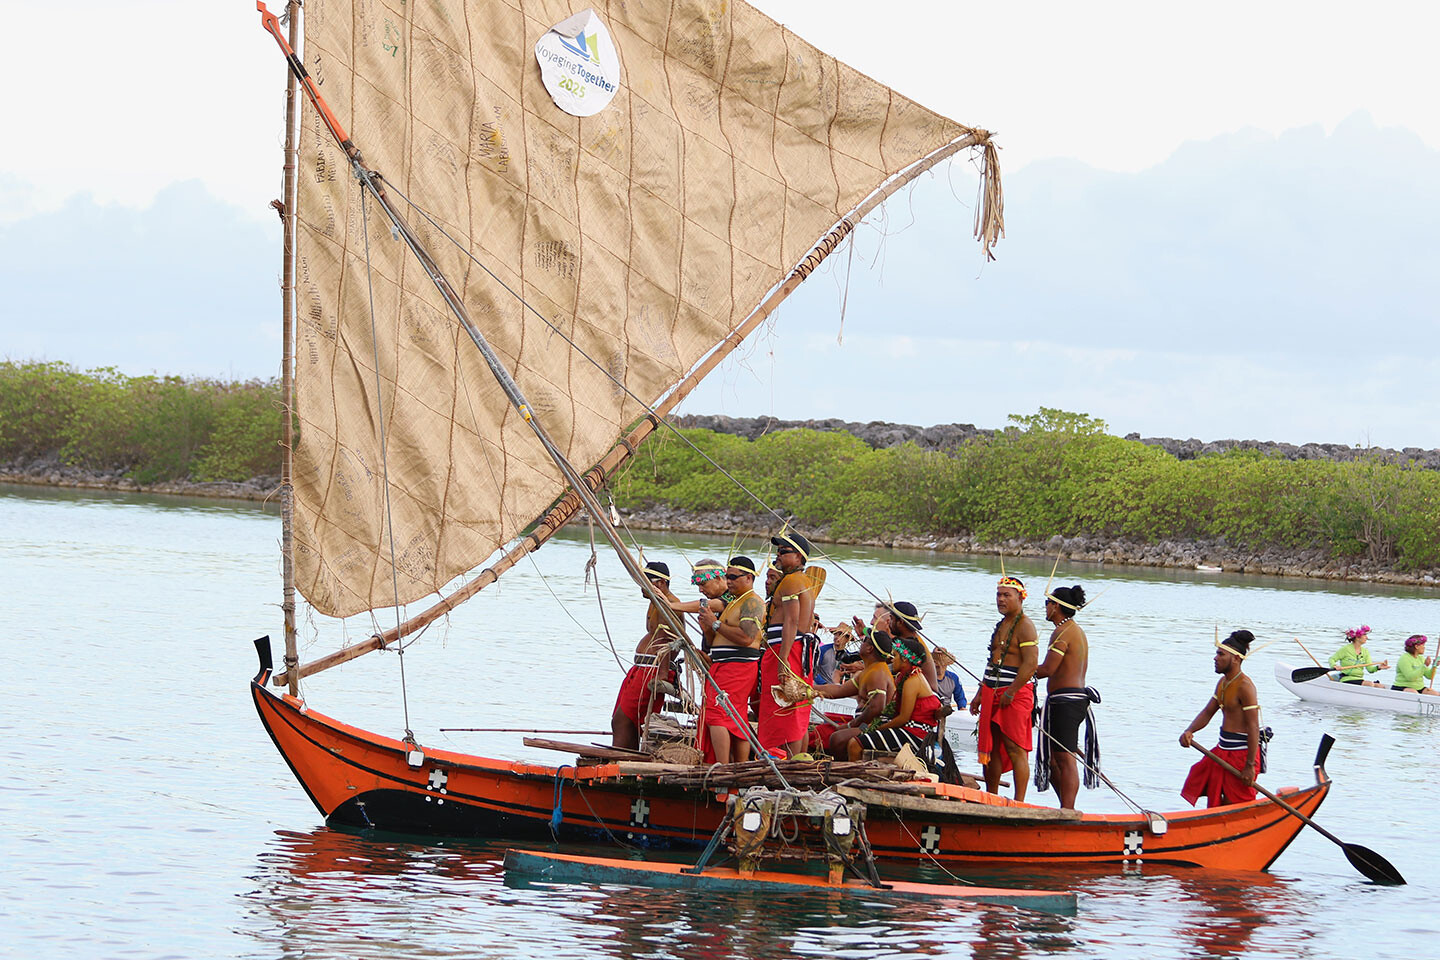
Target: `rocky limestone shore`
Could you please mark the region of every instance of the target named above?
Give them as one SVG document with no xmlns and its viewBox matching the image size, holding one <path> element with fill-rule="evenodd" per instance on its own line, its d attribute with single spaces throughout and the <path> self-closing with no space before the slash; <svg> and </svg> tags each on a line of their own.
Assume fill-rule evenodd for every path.
<svg viewBox="0 0 1440 960">
<path fill-rule="evenodd" d="M 968 424 L 952 423 L 926 427 L 877 421 L 865 423 L 837 419 L 803 420 L 782 420 L 771 417 L 738 418 L 719 415 L 687 415 L 676 418 L 677 426 L 701 428 L 754 440 L 768 433 L 800 428 L 828 432 L 847 432 L 874 448 L 888 448 L 911 442 L 926 450 L 951 450 L 971 439 L 992 435 L 998 431 Z M 1392 462 L 1414 462 L 1427 469 L 1440 469 L 1440 451 L 1409 447 L 1398 450 L 1331 443 L 1294 444 L 1271 441 L 1225 439 L 1212 441 L 1146 437 L 1133 432 L 1124 438 L 1163 449 L 1181 461 L 1234 450 L 1250 450 L 1290 460 L 1352 461 L 1367 455 L 1375 455 Z"/>
<path fill-rule="evenodd" d="M 1063 537 L 1057 535 L 1045 540 L 1012 539 L 1001 542 L 985 542 L 976 537 L 920 533 L 912 536 L 878 539 L 835 538 L 822 528 L 803 531 L 814 542 L 994 556 L 1037 558 L 1072 562 L 1241 573 L 1337 581 L 1368 582 L 1416 586 L 1440 586 L 1440 570 L 1403 571 L 1370 561 L 1352 558 L 1334 559 L 1322 548 L 1294 550 L 1272 547 L 1259 551 L 1237 548 L 1219 541 L 1193 540 L 1164 540 L 1154 543 L 1089 536 Z M 730 537 L 738 533 L 757 535 L 773 530 L 777 522 L 766 516 L 725 511 L 691 512 L 664 505 L 620 510 L 628 527 Z"/>
<path fill-rule="evenodd" d="M 0 463 L 0 483 L 79 489 L 106 490 L 124 492 L 259 501 L 278 500 L 279 478 L 268 476 L 256 477 L 243 482 L 221 481 L 170 480 L 151 483 L 140 483 L 128 477 L 120 470 L 90 470 L 64 464 L 54 455 L 44 458 Z"/>
</svg>

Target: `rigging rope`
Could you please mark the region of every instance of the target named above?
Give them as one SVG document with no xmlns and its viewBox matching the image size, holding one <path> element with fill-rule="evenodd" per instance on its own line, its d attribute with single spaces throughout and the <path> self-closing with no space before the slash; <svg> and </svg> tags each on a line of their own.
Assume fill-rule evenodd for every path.
<svg viewBox="0 0 1440 960">
<path fill-rule="evenodd" d="M 600 646 L 605 646 L 569 609 L 550 584 L 549 579 L 539 566 L 532 551 L 527 556 L 535 573 L 560 608 L 587 637 Z M 517 523 L 514 514 L 510 513 L 503 496 L 503 487 L 498 476 L 487 445 L 481 444 L 480 449 L 497 494 L 497 504 L 501 510 L 506 512 L 508 521 L 518 530 L 523 526 Z M 468 382 L 461 371 L 457 370 L 459 383 L 463 386 L 467 409 L 471 417 L 471 428 L 478 437 L 481 433 Z M 616 653 L 607 628 L 606 635 L 610 651 L 623 672 L 625 667 Z"/>
<path fill-rule="evenodd" d="M 605 365 L 590 355 L 563 330 L 540 312 L 475 256 L 471 250 L 448 232 L 445 227 L 392 182 L 387 180 L 387 184 L 406 205 L 420 216 L 472 263 L 492 278 L 528 312 L 533 315 L 629 397 L 647 411 L 651 406 L 637 395 Z M 655 419 L 753 501 L 765 512 L 784 525 L 790 521 L 681 432 L 668 418 Z M 854 575 L 836 558 L 817 548 L 818 556 L 835 567 L 875 602 L 890 605 Z M 840 237 L 828 234 L 824 241 L 836 246 L 851 230 L 847 230 Z M 974 678 L 980 679 L 957 659 L 957 664 Z M 923 631 L 916 631 L 920 636 L 928 641 Z"/>
<path fill-rule="evenodd" d="M 587 585 L 592 569 L 595 573 L 595 586 L 597 605 L 610 651 L 621 669 L 626 670 L 617 652 L 605 616 L 599 576 L 597 567 L 598 557 L 594 537 L 594 522 L 592 517 L 589 524 L 589 534 L 591 553 L 590 558 L 585 567 Z"/>
<path fill-rule="evenodd" d="M 508 285 L 453 236 L 425 210 L 416 204 L 392 182 L 387 180 L 387 184 L 403 201 L 473 263 L 491 277 L 527 311 L 533 315 L 640 406 L 647 410 L 651 407 L 605 366 L 592 357 L 562 329 L 533 307 L 523 296 Z M 657 418 L 659 422 L 766 512 L 782 524 L 788 524 L 790 519 L 772 507 L 761 497 L 683 434 L 668 418 Z M 835 557 L 818 548 L 815 553 L 843 574 L 863 592 L 879 604 L 892 605 L 889 601 L 883 600 Z M 1145 812 L 1142 807 L 1131 799 L 1097 768 L 1092 768 L 1077 756 L 1078 761 L 1103 782 L 1125 802 L 1138 812 Z M 956 658 L 955 664 L 979 683 L 981 678 Z M 1054 736 L 1042 730 L 1042 734 L 1054 741 Z M 917 634 L 928 641 L 923 631 L 916 630 Z M 594 548 L 592 528 L 592 555 Z M 612 640 L 611 651 L 615 653 Z M 851 251 L 853 257 L 853 237 Z"/>
<path fill-rule="evenodd" d="M 401 606 L 398 593 L 398 569 L 396 562 L 388 469 L 388 454 L 378 349 L 378 339 L 368 227 L 368 214 L 369 198 L 368 191 L 362 190 L 361 207 L 366 266 L 366 276 L 371 326 L 378 429 L 379 433 L 385 504 L 386 529 L 389 541 L 392 584 L 397 631 L 402 619 Z M 415 738 L 410 724 L 404 662 L 404 644 L 397 644 L 397 649 L 406 740 L 413 743 Z"/>
</svg>

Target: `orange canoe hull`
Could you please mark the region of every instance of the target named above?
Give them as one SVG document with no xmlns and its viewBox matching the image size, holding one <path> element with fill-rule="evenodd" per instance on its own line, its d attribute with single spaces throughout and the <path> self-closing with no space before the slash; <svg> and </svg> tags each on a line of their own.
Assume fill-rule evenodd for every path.
<svg viewBox="0 0 1440 960">
<path fill-rule="evenodd" d="M 275 745 L 327 823 L 336 826 L 450 837 L 552 838 L 657 846 L 698 846 L 708 841 L 725 813 L 727 792 L 665 785 L 619 774 L 616 765 L 578 768 L 489 759 L 448 751 L 417 750 L 413 745 L 352 727 L 307 709 L 301 701 L 266 690 L 263 676 L 251 684 L 256 708 Z M 1212 809 L 1164 813 L 1165 831 L 1158 834 L 1143 817 L 1124 814 L 1085 815 L 1073 820 L 1046 820 L 1047 808 L 1019 804 L 1040 819 L 996 819 L 986 811 L 1016 804 L 952 786 L 948 794 L 985 803 L 934 803 L 944 812 L 899 815 L 881 805 L 869 804 L 866 829 L 877 858 L 1048 867 L 1076 864 L 1164 863 L 1230 870 L 1265 870 L 1304 826 L 1267 800 Z M 1314 814 L 1329 791 L 1328 779 L 1308 788 L 1280 791 L 1281 796 L 1308 816 Z"/>
</svg>

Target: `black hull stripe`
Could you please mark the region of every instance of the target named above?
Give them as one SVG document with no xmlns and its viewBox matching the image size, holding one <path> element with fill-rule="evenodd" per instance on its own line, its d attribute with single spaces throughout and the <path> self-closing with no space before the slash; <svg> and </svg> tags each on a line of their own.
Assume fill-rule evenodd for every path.
<svg viewBox="0 0 1440 960">
<path fill-rule="evenodd" d="M 424 796 L 428 794 L 414 783 L 391 774 L 334 754 L 288 716 L 286 704 L 272 707 L 291 730 L 318 750 L 354 769 L 407 788 L 403 792 Z M 447 791 L 443 798 L 451 802 L 463 800 L 474 806 L 548 822 L 553 808 L 531 806 L 498 799 L 493 797 Z M 607 829 L 658 836 L 681 838 L 695 835 L 695 829 L 660 827 L 636 827 L 627 821 L 611 820 L 564 811 L 565 821 L 577 820 L 599 830 Z M 266 722 L 266 728 L 277 748 L 320 813 L 328 819 L 335 811 L 327 813 L 279 745 L 274 733 Z M 499 778 L 554 780 L 553 778 L 511 773 L 506 775 L 486 769 L 446 763 L 443 768 L 470 770 Z M 626 791 L 592 787 L 594 792 L 628 795 Z M 566 788 L 583 789 L 578 781 L 565 780 Z M 336 810 L 353 801 L 376 791 L 368 791 L 350 798 Z M 355 741 L 355 736 L 336 730 L 335 734 Z M 260 695 L 271 696 L 267 691 Z"/>
</svg>

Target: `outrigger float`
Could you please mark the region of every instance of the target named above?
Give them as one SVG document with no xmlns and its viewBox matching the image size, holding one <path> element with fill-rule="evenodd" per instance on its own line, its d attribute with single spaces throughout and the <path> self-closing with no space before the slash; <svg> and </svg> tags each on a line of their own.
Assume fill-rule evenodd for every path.
<svg viewBox="0 0 1440 960">
<path fill-rule="evenodd" d="M 712 786 L 721 768 L 623 760 L 549 765 L 494 759 L 429 748 L 363 731 L 308 709 L 302 700 L 266 689 L 272 668 L 267 637 L 256 642 L 262 665 L 251 686 L 255 704 L 266 731 L 329 826 L 449 837 L 550 839 L 682 848 L 706 845 L 721 826 L 737 790 Z M 1013 801 L 970 787 L 925 781 L 897 780 L 843 784 L 825 782 L 816 784 L 866 808 L 865 832 L 877 860 L 1022 867 L 1148 863 L 1240 871 L 1265 871 L 1305 825 L 1268 799 L 1204 810 L 1135 814 L 1089 814 Z M 1302 813 L 1313 817 L 1331 788 L 1324 764 L 1332 740 L 1324 739 L 1315 759 L 1316 784 L 1276 792 Z"/>
<path fill-rule="evenodd" d="M 682 864 L 581 856 L 511 849 L 506 852 L 504 863 L 507 872 L 532 880 L 557 883 L 618 884 L 737 893 L 762 889 L 769 892 L 876 897 L 882 895 L 921 899 L 938 899 L 984 905 L 1019 906 L 1034 910 L 1070 915 L 1076 913 L 1076 895 L 1066 892 L 985 887 L 973 885 L 915 883 L 897 880 L 877 886 L 852 877 L 841 881 L 789 872 L 755 870 L 749 873 L 733 868 L 710 868 L 700 871 Z"/>
</svg>

